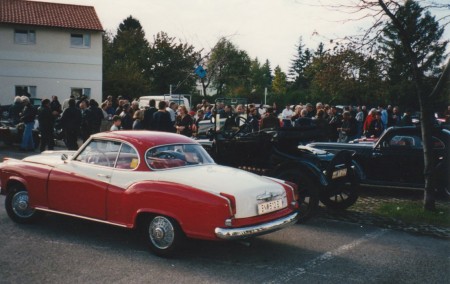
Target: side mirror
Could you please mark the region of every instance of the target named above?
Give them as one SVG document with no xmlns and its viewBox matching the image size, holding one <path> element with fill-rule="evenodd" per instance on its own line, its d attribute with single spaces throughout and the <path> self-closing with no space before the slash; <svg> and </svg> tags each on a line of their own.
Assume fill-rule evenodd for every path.
<svg viewBox="0 0 450 284">
<path fill-rule="evenodd" d="M 66 161 L 68 159 L 68 155 L 64 153 L 61 155 L 61 160 Z"/>
</svg>

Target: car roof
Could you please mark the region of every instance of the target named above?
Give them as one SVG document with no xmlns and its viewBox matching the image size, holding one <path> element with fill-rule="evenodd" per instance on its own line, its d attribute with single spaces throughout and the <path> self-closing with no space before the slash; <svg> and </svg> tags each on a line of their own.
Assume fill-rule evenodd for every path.
<svg viewBox="0 0 450 284">
<path fill-rule="evenodd" d="M 198 143 L 192 139 L 188 137 L 178 134 L 165 132 L 156 131 L 138 130 L 121 130 L 117 131 L 102 132 L 91 136 L 93 138 L 108 139 L 121 140 L 125 141 L 137 146 L 138 145 L 144 146 L 147 148 L 162 145 L 182 143 Z"/>
</svg>

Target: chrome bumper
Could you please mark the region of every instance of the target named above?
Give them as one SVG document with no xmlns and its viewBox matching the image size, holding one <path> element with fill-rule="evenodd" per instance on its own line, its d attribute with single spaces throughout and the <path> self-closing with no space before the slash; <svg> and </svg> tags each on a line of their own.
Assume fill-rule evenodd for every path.
<svg viewBox="0 0 450 284">
<path fill-rule="evenodd" d="M 269 233 L 286 227 L 292 225 L 296 223 L 298 218 L 298 213 L 296 212 L 287 216 L 276 220 L 253 226 L 248 227 L 234 228 L 216 228 L 215 231 L 216 236 L 221 239 L 230 240 L 242 239 L 252 237 Z"/>
</svg>

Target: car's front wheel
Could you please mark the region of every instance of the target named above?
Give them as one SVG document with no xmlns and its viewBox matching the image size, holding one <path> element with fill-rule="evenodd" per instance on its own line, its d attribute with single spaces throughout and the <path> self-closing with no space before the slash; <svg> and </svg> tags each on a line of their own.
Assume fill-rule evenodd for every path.
<svg viewBox="0 0 450 284">
<path fill-rule="evenodd" d="M 160 215 L 156 215 L 147 219 L 144 225 L 143 231 L 145 240 L 149 247 L 152 252 L 159 256 L 171 256 L 181 247 L 184 240 L 184 235 L 178 223 L 173 219 L 169 217 Z"/>
<path fill-rule="evenodd" d="M 15 186 L 10 188 L 6 197 L 5 202 L 5 207 L 8 215 L 14 222 L 24 224 L 34 223 L 36 221 L 43 215 L 43 212 L 38 211 L 33 208 L 29 207 L 29 198 L 27 190 L 24 188 L 19 186 Z"/>
</svg>

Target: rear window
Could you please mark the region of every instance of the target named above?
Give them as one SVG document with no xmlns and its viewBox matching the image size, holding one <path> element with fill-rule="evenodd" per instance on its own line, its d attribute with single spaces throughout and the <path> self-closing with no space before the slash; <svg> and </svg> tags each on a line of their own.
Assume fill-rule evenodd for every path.
<svg viewBox="0 0 450 284">
<path fill-rule="evenodd" d="M 209 164 L 213 164 L 215 162 L 213 160 L 201 145 L 195 144 L 177 144 L 173 145 L 168 145 L 160 146 L 153 148 L 149 149 L 146 153 L 146 161 L 148 165 L 151 169 L 158 170 L 176 168 L 199 165 Z"/>
</svg>

